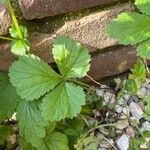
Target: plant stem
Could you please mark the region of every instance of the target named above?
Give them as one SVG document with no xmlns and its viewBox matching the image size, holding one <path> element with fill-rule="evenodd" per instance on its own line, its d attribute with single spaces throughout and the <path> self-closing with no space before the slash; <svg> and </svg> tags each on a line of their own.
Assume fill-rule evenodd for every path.
<svg viewBox="0 0 150 150">
<path fill-rule="evenodd" d="M 144 59 L 145 66 L 148 73 L 149 75 L 150 71 L 146 60 Z"/>
<path fill-rule="evenodd" d="M 5 40 L 7 40 L 12 41 L 13 39 L 9 37 L 0 36 L 0 39 Z"/>
<path fill-rule="evenodd" d="M 81 140 L 82 140 L 89 134 L 95 130 L 100 128 L 113 126 L 113 127 L 117 125 L 114 123 L 107 123 L 109 124 L 104 124 L 96 126 L 96 127 L 89 130 L 84 136 Z"/>
<path fill-rule="evenodd" d="M 13 9 L 11 4 L 10 0 L 7 0 L 7 4 L 9 8 L 13 22 L 15 26 L 18 33 L 20 39 L 23 39 L 23 36 L 20 28 L 17 20 Z"/>
<path fill-rule="evenodd" d="M 73 79 L 67 79 L 67 81 L 69 81 L 79 85 L 85 87 L 89 89 L 96 89 L 90 85 L 87 84 L 77 80 Z"/>
<path fill-rule="evenodd" d="M 107 138 L 103 137 L 105 141 L 111 145 L 115 150 L 117 150 L 117 148 L 110 142 L 109 141 Z"/>
<path fill-rule="evenodd" d="M 85 76 L 87 77 L 92 81 L 98 85 L 101 86 L 103 85 L 101 84 L 92 78 L 91 76 L 87 75 Z"/>
</svg>

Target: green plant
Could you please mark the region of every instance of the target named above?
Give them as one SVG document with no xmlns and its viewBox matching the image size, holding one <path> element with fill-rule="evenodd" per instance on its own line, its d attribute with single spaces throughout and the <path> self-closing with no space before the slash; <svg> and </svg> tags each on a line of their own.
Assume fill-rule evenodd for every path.
<svg viewBox="0 0 150 150">
<path fill-rule="evenodd" d="M 110 36 L 118 40 L 120 44 L 124 44 L 125 45 L 129 44 L 133 45 L 137 44 L 137 55 L 143 58 L 144 59 L 150 59 L 150 1 L 148 0 L 135 0 L 135 4 L 141 12 L 142 13 L 131 12 L 127 12 L 119 14 L 117 18 L 112 21 L 108 26 L 107 30 Z"/>
<path fill-rule="evenodd" d="M 120 44 L 128 45 L 129 44 L 133 45 L 137 44 L 137 56 L 139 57 L 133 69 L 131 69 L 131 74 L 129 74 L 129 76 L 128 80 L 124 80 L 121 91 L 118 96 L 119 98 L 125 94 L 136 95 L 143 82 L 145 81 L 147 73 L 150 74 L 149 69 L 147 65 L 146 59 L 150 59 L 150 1 L 148 0 L 135 0 L 135 4 L 140 11 L 141 12 L 126 12 L 119 14 L 117 18 L 115 19 L 108 25 L 107 30 L 108 33 L 112 38 L 117 39 Z M 140 145 L 144 144 L 145 145 L 146 145 L 148 149 L 150 147 L 149 142 L 150 135 L 148 131 L 144 132 L 141 132 L 137 125 L 137 130 L 138 128 L 140 135 L 135 138 L 130 140 L 130 149 L 133 150 L 141 150 Z M 144 115 L 147 120 L 149 120 L 150 114 L 150 100 L 149 96 L 142 98 L 145 103 L 146 103 L 146 107 Z"/>
<path fill-rule="evenodd" d="M 10 31 L 11 38 L 7 37 L 0 36 L 1 39 L 11 41 L 11 52 L 19 57 L 11 66 L 8 73 L 0 73 L 0 122 L 2 123 L 13 115 L 14 112 L 17 112 L 17 118 L 20 138 L 19 143 L 23 149 L 29 149 L 29 147 L 34 147 L 31 149 L 40 149 L 44 150 L 55 149 L 68 150 L 68 140 L 66 135 L 57 131 L 55 131 L 56 123 L 57 122 L 66 118 L 72 118 L 77 116 L 80 112 L 82 107 L 85 103 L 85 95 L 84 90 L 81 86 L 87 87 L 91 87 L 77 80 L 77 78 L 81 78 L 86 75 L 90 68 L 90 56 L 87 49 L 83 47 L 80 43 L 76 42 L 68 37 L 62 36 L 57 38 L 54 43 L 52 52 L 59 71 L 57 72 L 41 59 L 30 52 L 30 46 L 29 46 L 27 29 L 25 27 L 19 26 L 10 2 L 10 0 L 7 0 L 8 7 L 9 7 L 13 22 L 13 24 L 9 31 Z"/>
</svg>

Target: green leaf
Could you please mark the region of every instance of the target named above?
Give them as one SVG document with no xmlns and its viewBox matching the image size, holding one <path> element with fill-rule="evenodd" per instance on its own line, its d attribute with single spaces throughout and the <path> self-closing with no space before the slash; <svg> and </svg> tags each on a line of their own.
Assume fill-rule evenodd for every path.
<svg viewBox="0 0 150 150">
<path fill-rule="evenodd" d="M 14 24 L 10 29 L 9 27 L 9 32 L 11 36 L 12 37 L 16 39 L 19 39 L 19 36 L 16 28 Z M 19 26 L 20 29 L 23 35 L 23 38 L 28 38 L 28 35 L 27 28 L 22 26 Z"/>
<path fill-rule="evenodd" d="M 43 116 L 47 120 L 53 121 L 58 120 L 56 121 L 63 119 L 67 117 L 69 118 L 73 118 L 73 117 L 77 116 L 78 112 L 79 114 L 81 110 L 81 106 L 85 104 L 85 96 L 84 92 L 82 88 L 72 83 L 63 82 L 59 85 L 52 91 L 43 98 L 43 102 L 41 107 Z"/>
<path fill-rule="evenodd" d="M 19 139 L 19 145 L 20 145 L 22 150 L 38 150 L 35 148 L 23 138 L 21 136 Z"/>
<path fill-rule="evenodd" d="M 55 132 L 53 133 L 52 133 L 44 138 L 43 141 L 43 143 L 42 147 L 38 150 L 69 150 L 68 146 L 68 142 L 67 137 L 63 134 L 59 132 Z"/>
<path fill-rule="evenodd" d="M 137 55 L 144 59 L 150 59 L 150 39 L 147 40 L 139 44 L 139 46 L 137 48 Z"/>
<path fill-rule="evenodd" d="M 67 37 L 63 36 L 62 36 L 58 38 L 57 38 L 54 44 L 53 52 L 54 58 L 62 75 L 64 76 L 71 77 L 78 77 L 80 78 L 85 76 L 89 70 L 90 66 L 89 62 L 90 60 L 90 56 L 87 49 L 82 47 L 80 43 L 78 43 L 71 39 Z"/>
<path fill-rule="evenodd" d="M 136 93 L 141 86 L 141 84 L 139 80 L 135 79 L 130 79 L 126 81 L 124 89 L 125 90 L 132 94 L 136 94 Z"/>
<path fill-rule="evenodd" d="M 150 36 L 150 17 L 145 15 L 142 15 L 137 13 L 131 12 L 126 12 L 128 13 L 123 13 L 121 14 L 109 24 L 107 30 L 110 36 L 113 38 L 118 40 L 120 44 L 125 44 L 123 45 L 132 44 L 136 44 L 141 42 L 149 38 Z"/>
<path fill-rule="evenodd" d="M 131 68 L 132 75 L 131 73 L 130 78 L 135 79 L 135 78 L 142 81 L 146 79 L 146 71 L 147 73 L 144 62 L 142 59 L 138 59 L 136 63 L 133 68 L 132 70 Z"/>
<path fill-rule="evenodd" d="M 30 49 L 30 45 L 28 39 L 27 41 L 28 36 L 27 29 L 25 27 L 21 26 L 20 27 L 23 37 L 23 39 L 20 39 L 16 28 L 17 27 L 13 26 L 9 29 L 9 32 L 12 38 L 14 38 L 14 39 L 11 43 L 11 51 L 13 54 L 20 55 L 25 55 L 27 51 L 28 52 Z"/>
<path fill-rule="evenodd" d="M 28 102 L 24 100 L 19 105 L 17 109 L 17 120 L 19 121 L 18 125 L 19 127 L 20 135 L 25 138 L 25 140 L 33 145 L 33 146 L 38 148 L 42 143 L 42 138 L 46 137 L 45 136 L 45 126 L 46 126 L 49 124 L 45 121 L 44 121 L 41 115 L 41 113 L 36 104 L 37 103 L 32 102 Z"/>
<path fill-rule="evenodd" d="M 27 51 L 29 51 L 30 48 L 29 43 L 27 40 L 15 40 L 11 42 L 11 52 L 16 55 L 25 55 Z"/>
<path fill-rule="evenodd" d="M 135 0 L 135 4 L 139 9 L 142 13 L 144 13 L 148 15 L 150 15 L 150 0 Z"/>
<path fill-rule="evenodd" d="M 0 73 L 0 122 L 4 121 L 6 119 L 11 117 L 15 111 L 17 107 L 18 103 L 20 100 L 19 96 L 16 93 L 15 89 L 9 81 L 9 79 L 8 75 L 4 73 Z"/>
<path fill-rule="evenodd" d="M 49 66 L 37 57 L 33 55 L 27 55 L 25 56 L 20 56 L 18 61 L 14 62 L 10 68 L 9 73 L 10 78 L 11 82 L 16 88 L 17 92 L 23 99 L 30 100 L 38 99 L 41 96 L 53 89 L 57 84 L 61 82 L 61 77 Z"/>
</svg>

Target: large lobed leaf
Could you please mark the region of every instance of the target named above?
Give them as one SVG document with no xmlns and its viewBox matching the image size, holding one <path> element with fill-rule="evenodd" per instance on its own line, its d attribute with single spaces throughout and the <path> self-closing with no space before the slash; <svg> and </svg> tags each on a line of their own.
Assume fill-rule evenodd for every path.
<svg viewBox="0 0 150 150">
<path fill-rule="evenodd" d="M 107 29 L 110 36 L 118 40 L 120 44 L 125 44 L 123 45 L 132 44 L 136 44 L 141 42 L 149 38 L 150 36 L 150 17 L 145 15 L 140 14 L 132 12 L 126 12 L 128 13 L 123 13 L 121 14 L 109 24 Z"/>
<path fill-rule="evenodd" d="M 89 62 L 90 60 L 90 56 L 87 49 L 82 47 L 80 43 L 76 42 L 73 40 L 69 38 L 64 36 L 61 36 L 57 38 L 54 44 L 53 52 L 54 58 L 60 71 L 63 76 L 72 77 L 78 77 L 80 78 L 85 76 L 89 70 L 90 66 Z"/>
<path fill-rule="evenodd" d="M 42 138 L 46 137 L 45 136 L 45 126 L 49 125 L 48 124 L 48 122 L 44 121 L 41 114 L 40 110 L 38 108 L 36 103 L 32 102 L 28 102 L 24 100 L 19 105 L 17 109 L 17 120 L 20 122 L 18 123 L 20 134 L 21 136 L 25 137 L 26 141 L 30 143 L 35 147 L 41 146 L 42 144 Z"/>
<path fill-rule="evenodd" d="M 22 137 L 19 142 L 19 143 L 22 149 L 23 150 L 69 150 L 68 145 L 68 141 L 67 136 L 59 132 L 52 132 L 51 134 L 45 135 L 47 136 L 42 139 L 42 143 L 39 147 L 35 148 L 24 139 Z"/>
<path fill-rule="evenodd" d="M 60 75 L 59 75 L 47 64 L 42 61 L 37 57 L 33 55 L 27 55 L 25 56 L 20 56 L 18 61 L 14 62 L 10 68 L 9 73 L 10 78 L 11 82 L 16 88 L 17 92 L 23 99 L 30 100 L 38 99 L 41 96 L 48 92 L 52 89 L 59 83 L 60 83 L 61 79 Z"/>
<path fill-rule="evenodd" d="M 18 103 L 20 100 L 19 96 L 16 93 L 15 89 L 9 81 L 9 79 L 8 75 L 4 73 L 0 73 L 0 122 L 6 120 L 4 119 L 10 118 L 15 111 L 17 107 Z"/>
<path fill-rule="evenodd" d="M 146 14 L 149 15 L 150 15 L 150 0 L 135 0 L 135 3 L 141 12 Z"/>
<path fill-rule="evenodd" d="M 147 40 L 139 44 L 137 48 L 137 55 L 145 59 L 150 59 L 150 39 Z"/>
<path fill-rule="evenodd" d="M 59 85 L 52 91 L 43 98 L 43 102 L 41 107 L 42 111 L 42 113 L 43 117 L 47 120 L 53 121 L 58 120 L 56 121 L 63 119 L 67 117 L 72 118 L 78 114 L 81 110 L 81 106 L 85 104 L 85 95 L 82 88 L 78 86 L 73 83 L 71 83 L 63 82 Z"/>
</svg>

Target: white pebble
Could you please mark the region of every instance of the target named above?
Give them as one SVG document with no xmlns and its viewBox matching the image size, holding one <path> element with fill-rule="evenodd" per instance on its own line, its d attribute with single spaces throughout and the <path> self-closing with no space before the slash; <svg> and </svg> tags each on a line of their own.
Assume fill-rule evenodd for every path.
<svg viewBox="0 0 150 150">
<path fill-rule="evenodd" d="M 132 115 L 133 116 L 137 119 L 141 119 L 143 116 L 143 111 L 140 106 L 136 103 L 135 102 L 131 102 L 129 106 L 129 110 Z"/>
<path fill-rule="evenodd" d="M 117 143 L 119 149 L 122 150 L 128 150 L 129 146 L 129 139 L 127 135 L 125 134 L 124 134 L 117 140 L 116 144 Z"/>
</svg>

